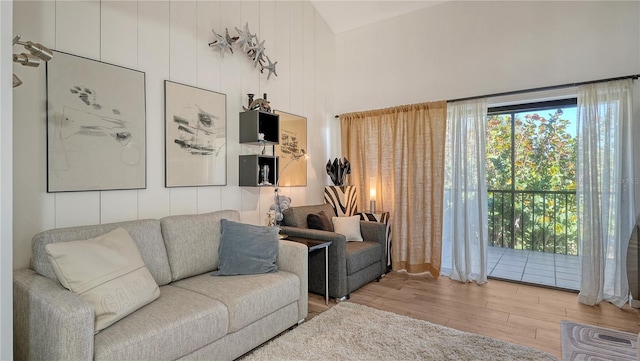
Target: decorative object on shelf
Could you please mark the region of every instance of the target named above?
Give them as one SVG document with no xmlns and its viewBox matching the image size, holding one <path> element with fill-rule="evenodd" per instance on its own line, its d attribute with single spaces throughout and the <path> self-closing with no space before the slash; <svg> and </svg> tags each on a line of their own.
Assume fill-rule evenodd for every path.
<svg viewBox="0 0 640 361">
<path fill-rule="evenodd" d="M 275 145 L 274 151 L 279 158 L 278 184 L 285 186 L 307 186 L 307 165 L 305 148 L 307 148 L 307 122 L 306 118 L 292 114 L 280 111 L 273 111 L 279 115 L 280 124 L 279 144 Z M 288 166 L 288 172 L 284 171 Z"/>
<path fill-rule="evenodd" d="M 220 51 L 221 57 L 224 58 L 224 54 L 227 50 L 233 54 L 233 47 L 236 46 L 246 54 L 250 60 L 254 62 L 254 67 L 259 65 L 261 74 L 265 69 L 268 70 L 267 81 L 273 73 L 277 77 L 276 68 L 277 62 L 272 62 L 265 52 L 264 40 L 260 41 L 256 34 L 251 34 L 247 22 L 242 30 L 235 27 L 238 36 L 231 37 L 227 27 L 224 35 L 218 34 L 213 28 L 212 31 L 216 39 L 208 44 L 210 48 L 213 47 Z"/>
<path fill-rule="evenodd" d="M 357 205 L 358 201 L 357 190 L 355 186 L 325 186 L 324 197 L 324 203 L 329 204 L 334 208 L 336 215 L 340 217 L 347 216 L 354 216 L 357 212 Z"/>
<path fill-rule="evenodd" d="M 112 190 L 119 189 L 146 189 L 146 143 L 145 72 L 126 68 L 53 50 L 53 59 L 47 62 L 47 186 L 47 192 Z"/>
<path fill-rule="evenodd" d="M 339 158 L 335 158 L 332 164 L 330 158 L 326 166 L 326 171 L 335 186 L 344 186 L 345 182 L 346 176 L 351 173 L 351 168 L 350 163 L 346 157 L 344 157 L 344 162 Z"/>
<path fill-rule="evenodd" d="M 262 99 L 259 98 L 254 100 L 254 94 L 247 94 L 248 98 L 248 107 L 242 106 L 243 110 L 246 111 L 253 110 L 257 110 L 265 112 L 272 112 L 271 108 L 270 103 L 267 99 L 267 93 L 264 93 Z"/>
<path fill-rule="evenodd" d="M 276 182 L 277 175 L 275 169 L 277 169 L 277 157 L 269 155 L 250 154 L 248 155 L 239 155 L 238 185 L 241 187 L 258 187 L 273 186 Z"/>
<path fill-rule="evenodd" d="M 375 214 L 376 210 L 376 195 L 377 177 L 370 177 L 370 196 L 369 194 L 370 202 L 370 212 Z"/>
<path fill-rule="evenodd" d="M 27 67 L 38 67 L 41 61 L 47 62 L 52 59 L 53 53 L 50 49 L 39 43 L 34 43 L 30 41 L 25 41 L 27 42 L 20 41 L 22 35 L 16 35 L 13 39 L 13 45 L 19 44 L 23 46 L 30 54 L 23 53 L 17 54 L 13 54 L 13 61 Z M 13 87 L 15 88 L 23 83 L 21 79 L 17 75 L 13 74 Z"/>
<path fill-rule="evenodd" d="M 272 184 L 269 180 L 269 175 L 270 168 L 268 164 L 265 164 L 261 166 L 260 176 L 260 180 L 258 185 L 272 185 Z"/>
<path fill-rule="evenodd" d="M 221 93 L 173 82 L 166 80 L 165 85 L 165 187 L 206 186 L 226 185 L 226 95 Z"/>
</svg>

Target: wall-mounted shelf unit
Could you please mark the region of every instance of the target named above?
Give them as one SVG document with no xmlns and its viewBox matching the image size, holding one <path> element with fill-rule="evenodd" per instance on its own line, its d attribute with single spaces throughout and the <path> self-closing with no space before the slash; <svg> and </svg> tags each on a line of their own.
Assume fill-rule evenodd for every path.
<svg viewBox="0 0 640 361">
<path fill-rule="evenodd" d="M 241 112 L 239 118 L 240 122 L 239 127 L 239 142 L 244 144 L 265 145 L 279 144 L 279 115 L 277 114 L 255 110 L 251 110 L 249 111 Z M 260 140 L 259 134 L 264 134 L 264 141 Z"/>
<path fill-rule="evenodd" d="M 262 155 L 239 155 L 239 186 L 250 187 L 267 187 L 274 186 L 277 181 L 277 167 L 278 157 L 276 156 Z"/>
<path fill-rule="evenodd" d="M 279 143 L 279 115 L 272 113 L 256 110 L 241 112 L 239 116 L 239 143 L 264 146 L 267 145 L 274 145 Z M 239 164 L 239 186 L 254 187 L 274 186 L 277 181 L 277 156 L 252 154 L 254 155 L 240 155 Z M 265 135 L 261 140 L 259 134 Z"/>
</svg>

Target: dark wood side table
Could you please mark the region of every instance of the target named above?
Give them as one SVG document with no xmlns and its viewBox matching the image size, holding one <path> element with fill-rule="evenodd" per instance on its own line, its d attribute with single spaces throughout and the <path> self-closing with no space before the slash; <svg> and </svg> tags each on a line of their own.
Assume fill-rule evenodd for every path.
<svg viewBox="0 0 640 361">
<path fill-rule="evenodd" d="M 328 270 L 328 252 L 329 246 L 333 243 L 330 241 L 325 241 L 321 240 L 304 238 L 300 237 L 288 237 L 283 239 L 303 244 L 307 246 L 309 253 L 322 249 L 326 250 L 325 251 L 325 302 L 328 306 L 329 295 L 328 290 L 329 285 Z"/>
</svg>

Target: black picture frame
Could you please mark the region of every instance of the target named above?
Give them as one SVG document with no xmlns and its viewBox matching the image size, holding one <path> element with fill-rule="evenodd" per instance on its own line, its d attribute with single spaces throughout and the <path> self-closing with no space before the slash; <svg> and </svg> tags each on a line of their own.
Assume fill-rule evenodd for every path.
<svg viewBox="0 0 640 361">
<path fill-rule="evenodd" d="M 227 161 L 226 157 L 227 123 L 226 94 L 171 81 L 165 80 L 164 86 L 165 90 L 165 187 L 223 186 L 227 184 Z"/>
</svg>

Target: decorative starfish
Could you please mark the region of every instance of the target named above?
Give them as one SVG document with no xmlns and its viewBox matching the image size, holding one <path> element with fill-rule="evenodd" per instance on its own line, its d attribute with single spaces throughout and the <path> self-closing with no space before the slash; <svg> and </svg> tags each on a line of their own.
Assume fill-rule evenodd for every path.
<svg viewBox="0 0 640 361">
<path fill-rule="evenodd" d="M 254 51 L 253 55 L 254 65 L 255 66 L 260 62 L 262 57 L 265 50 L 264 44 L 265 40 L 261 41 L 263 42 L 256 43 L 253 47 L 252 45 L 249 49 Z M 259 41 L 256 37 L 256 41 L 258 42 Z"/>
<path fill-rule="evenodd" d="M 253 46 L 252 40 L 257 36 L 255 34 L 251 34 L 249 30 L 248 23 L 246 23 L 244 27 L 243 31 L 239 30 L 236 26 L 235 29 L 238 32 L 239 36 L 237 43 L 244 50 L 242 51 L 247 51 L 247 47 Z"/>
<path fill-rule="evenodd" d="M 272 73 L 276 76 L 278 76 L 276 72 L 276 66 L 278 62 L 272 63 L 269 57 L 265 55 L 269 64 L 266 66 L 262 66 L 261 73 L 262 71 L 262 70 L 266 69 L 270 72 L 268 72 L 267 80 L 269 79 Z"/>
<path fill-rule="evenodd" d="M 222 58 L 224 58 L 224 54 L 226 50 L 234 54 L 233 47 L 237 45 L 254 63 L 254 67 L 260 66 L 259 70 L 262 74 L 266 68 L 269 72 L 267 78 L 268 80 L 273 73 L 277 77 L 276 66 L 278 62 L 272 62 L 265 52 L 265 41 L 260 42 L 256 34 L 252 34 L 251 35 L 247 21 L 242 30 L 235 27 L 235 29 L 240 36 L 230 36 L 228 28 L 225 28 L 225 32 L 222 36 L 212 29 L 212 31 L 215 36 L 216 40 L 209 43 L 209 46 L 217 48 L 220 52 Z"/>
<path fill-rule="evenodd" d="M 230 46 L 229 48 L 233 54 L 233 50 L 232 46 L 238 39 L 238 37 L 231 37 L 229 34 L 228 28 L 225 28 L 225 39 Z"/>
<path fill-rule="evenodd" d="M 228 43 L 225 37 L 221 35 L 216 33 L 212 28 L 212 31 L 216 37 L 217 39 L 216 41 L 209 43 L 210 48 L 211 47 L 217 47 L 220 51 L 221 57 L 224 58 L 224 54 L 225 50 L 229 50 L 232 54 L 231 44 Z"/>
</svg>

